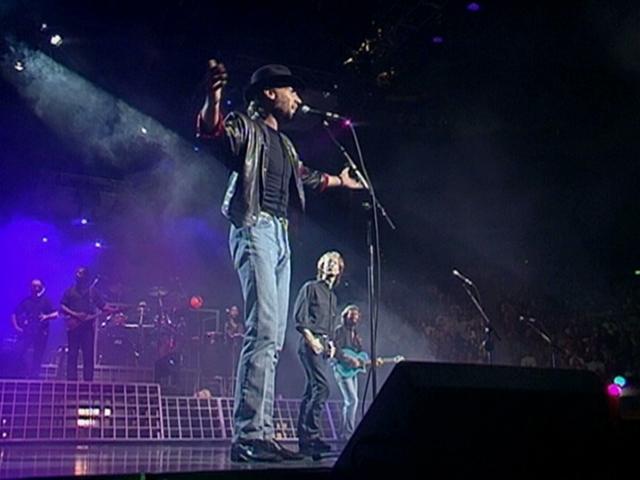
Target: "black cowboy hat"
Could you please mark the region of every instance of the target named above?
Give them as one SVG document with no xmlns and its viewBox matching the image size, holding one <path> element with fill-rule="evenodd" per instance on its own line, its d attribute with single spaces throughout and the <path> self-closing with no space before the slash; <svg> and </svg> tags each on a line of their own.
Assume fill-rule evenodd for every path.
<svg viewBox="0 0 640 480">
<path fill-rule="evenodd" d="M 248 102 L 255 99 L 257 93 L 267 88 L 293 86 L 296 90 L 304 90 L 305 84 L 301 79 L 293 75 L 287 66 L 276 64 L 268 64 L 259 68 L 252 74 L 250 82 L 246 88 L 244 94 L 245 100 Z"/>
</svg>

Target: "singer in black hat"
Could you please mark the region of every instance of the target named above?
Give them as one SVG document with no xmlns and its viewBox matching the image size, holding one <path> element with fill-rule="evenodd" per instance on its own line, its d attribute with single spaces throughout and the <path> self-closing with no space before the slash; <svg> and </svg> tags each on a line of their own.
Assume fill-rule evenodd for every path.
<svg viewBox="0 0 640 480">
<path fill-rule="evenodd" d="M 301 161 L 291 140 L 279 128 L 292 119 L 302 104 L 301 92 L 305 84 L 284 65 L 271 64 L 260 67 L 252 75 L 244 94 L 248 107 L 246 112 L 233 111 L 224 118 L 221 109 L 222 91 L 229 78 L 224 65 L 211 59 L 208 66 L 206 99 L 198 116 L 197 136 L 212 147 L 215 155 L 231 169 L 221 211 L 230 221 L 229 243 L 233 262 L 239 276 L 245 304 L 245 335 L 238 363 L 234 410 L 234 437 L 231 453 L 232 461 L 280 461 L 300 458 L 297 454 L 283 448 L 274 438 L 273 412 L 276 364 L 284 342 L 289 301 L 290 275 L 290 251 L 288 233 L 288 215 L 291 204 L 304 211 L 305 203 L 304 187 L 321 191 L 329 187 L 361 188 L 360 184 L 350 177 L 346 168 L 337 176 L 309 169 Z"/>
</svg>

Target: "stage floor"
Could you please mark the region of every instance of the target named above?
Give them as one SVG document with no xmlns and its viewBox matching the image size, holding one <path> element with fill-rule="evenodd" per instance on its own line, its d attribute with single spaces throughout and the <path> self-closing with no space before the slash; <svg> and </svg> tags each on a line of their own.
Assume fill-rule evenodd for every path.
<svg viewBox="0 0 640 480">
<path fill-rule="evenodd" d="M 328 472 L 338 457 L 325 458 L 320 460 L 307 459 L 293 462 L 265 463 L 236 463 L 229 460 L 230 444 L 210 443 L 189 444 L 155 443 L 92 444 L 88 445 L 70 444 L 46 445 L 42 444 L 0 445 L 0 478 L 10 479 L 92 475 L 107 475 L 146 474 L 204 472 L 227 472 L 235 470 L 292 469 L 308 469 Z M 296 450 L 295 444 L 288 444 L 291 449 Z"/>
</svg>

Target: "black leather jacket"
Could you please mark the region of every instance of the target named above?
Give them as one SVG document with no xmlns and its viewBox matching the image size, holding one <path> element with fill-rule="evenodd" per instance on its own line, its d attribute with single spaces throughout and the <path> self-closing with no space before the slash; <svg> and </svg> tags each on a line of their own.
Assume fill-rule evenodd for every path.
<svg viewBox="0 0 640 480">
<path fill-rule="evenodd" d="M 231 112 L 212 133 L 204 133 L 201 128 L 201 122 L 198 122 L 198 137 L 209 142 L 214 148 L 215 155 L 231 170 L 221 211 L 236 227 L 251 226 L 257 222 L 261 206 L 262 194 L 264 190 L 268 161 L 267 151 L 270 139 L 266 126 L 261 119 L 253 119 L 241 112 Z M 294 168 L 290 188 L 290 197 L 304 212 L 305 202 L 304 186 L 322 191 L 327 187 L 328 175 L 311 169 L 303 165 L 291 141 L 282 133 L 284 152 Z"/>
</svg>

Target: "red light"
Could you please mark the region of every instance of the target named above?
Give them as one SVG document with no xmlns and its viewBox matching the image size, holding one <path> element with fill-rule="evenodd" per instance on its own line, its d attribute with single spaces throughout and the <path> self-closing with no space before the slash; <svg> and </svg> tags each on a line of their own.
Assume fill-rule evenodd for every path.
<svg viewBox="0 0 640 480">
<path fill-rule="evenodd" d="M 200 296 L 192 296 L 190 299 L 190 306 L 194 309 L 198 309 L 202 308 L 204 304 L 204 299 Z"/>
</svg>

